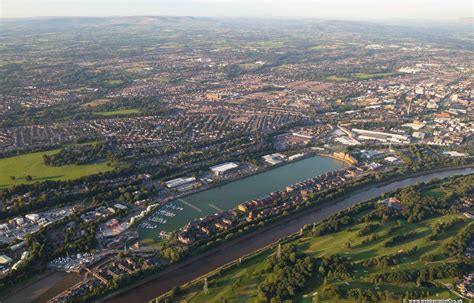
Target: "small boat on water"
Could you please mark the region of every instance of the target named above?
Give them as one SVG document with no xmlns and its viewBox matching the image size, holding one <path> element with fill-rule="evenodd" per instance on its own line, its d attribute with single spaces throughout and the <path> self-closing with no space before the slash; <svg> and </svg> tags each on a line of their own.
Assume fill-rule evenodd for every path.
<svg viewBox="0 0 474 303">
<path fill-rule="evenodd" d="M 182 211 L 183 209 L 183 208 L 173 203 L 169 203 L 163 206 L 163 208 L 165 208 L 173 210 Z"/>
<path fill-rule="evenodd" d="M 163 215 L 168 217 L 172 217 L 176 216 L 176 214 L 172 212 L 164 210 L 159 210 L 158 212 Z"/>
<path fill-rule="evenodd" d="M 153 217 L 149 219 L 151 220 L 150 221 L 154 222 L 155 223 L 165 224 L 167 221 L 167 220 L 161 217 Z"/>
<path fill-rule="evenodd" d="M 147 222 L 142 222 L 139 226 L 140 228 L 147 229 L 155 229 L 159 226 L 158 225 Z"/>
</svg>

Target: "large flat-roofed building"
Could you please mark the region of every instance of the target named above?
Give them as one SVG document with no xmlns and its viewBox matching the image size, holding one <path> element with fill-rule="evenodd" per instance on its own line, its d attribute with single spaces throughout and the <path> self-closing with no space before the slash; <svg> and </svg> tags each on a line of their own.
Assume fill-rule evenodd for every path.
<svg viewBox="0 0 474 303">
<path fill-rule="evenodd" d="M 342 136 L 340 137 L 335 138 L 335 142 L 336 141 L 344 145 L 354 146 L 356 145 L 360 145 L 361 143 L 355 139 L 350 137 Z"/>
<path fill-rule="evenodd" d="M 0 265 L 3 265 L 8 264 L 14 261 L 9 257 L 5 255 L 0 255 Z"/>
<path fill-rule="evenodd" d="M 271 165 L 275 165 L 283 162 L 286 161 L 286 156 L 282 154 L 278 153 L 273 153 L 275 154 L 271 154 L 263 156 L 264 161 Z"/>
<path fill-rule="evenodd" d="M 290 161 L 293 161 L 294 160 L 302 157 L 306 155 L 302 153 L 298 153 L 293 155 L 292 155 L 288 157 L 289 162 Z"/>
<path fill-rule="evenodd" d="M 235 169 L 238 167 L 238 164 L 231 162 L 228 162 L 224 163 L 210 167 L 210 169 L 214 175 L 219 176 L 225 174 L 225 173 Z"/>
<path fill-rule="evenodd" d="M 190 177 L 186 178 L 180 177 L 182 178 L 178 178 L 171 180 L 165 182 L 165 183 L 168 188 L 174 188 L 190 183 L 197 181 L 195 177 Z"/>
<path fill-rule="evenodd" d="M 393 143 L 401 143 L 405 144 L 410 143 L 410 140 L 408 136 L 396 134 L 386 133 L 384 132 L 372 131 L 360 129 L 355 129 L 355 128 L 351 130 L 358 135 L 358 139 L 363 140 L 374 140 L 383 142 L 388 143 L 392 142 Z"/>
<path fill-rule="evenodd" d="M 38 214 L 29 214 L 25 215 L 25 218 L 33 222 L 37 222 L 39 219 L 40 218 Z"/>
</svg>

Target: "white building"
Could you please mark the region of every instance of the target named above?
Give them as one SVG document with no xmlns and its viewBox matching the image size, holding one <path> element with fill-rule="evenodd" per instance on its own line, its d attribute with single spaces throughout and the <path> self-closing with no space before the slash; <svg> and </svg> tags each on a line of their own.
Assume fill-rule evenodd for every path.
<svg viewBox="0 0 474 303">
<path fill-rule="evenodd" d="M 393 163 L 397 162 L 399 159 L 393 156 L 389 156 L 389 157 L 384 158 L 385 161 Z"/>
<path fill-rule="evenodd" d="M 280 153 L 276 153 L 272 154 L 266 155 L 262 157 L 268 164 L 275 165 L 283 162 L 286 161 L 286 156 Z"/>
<path fill-rule="evenodd" d="M 299 154 L 295 154 L 293 155 L 288 157 L 288 160 L 291 161 L 292 161 L 299 158 L 303 157 L 305 155 L 302 153 L 297 153 Z"/>
<path fill-rule="evenodd" d="M 470 155 L 467 153 L 462 153 L 455 151 L 446 151 L 442 153 L 450 156 L 453 157 L 466 157 Z"/>
<path fill-rule="evenodd" d="M 416 138 L 417 139 L 424 139 L 426 135 L 424 132 L 413 132 L 412 137 Z"/>
<path fill-rule="evenodd" d="M 165 182 L 165 183 L 168 188 L 174 188 L 190 183 L 197 181 L 195 177 L 190 177 L 186 178 L 180 177 L 182 178 L 178 178 L 171 180 Z"/>
<path fill-rule="evenodd" d="M 0 255 L 0 265 L 3 265 L 8 264 L 14 261 L 13 260 L 13 259 L 8 256 L 4 255 Z"/>
<path fill-rule="evenodd" d="M 336 141 L 344 145 L 349 145 L 351 146 L 360 145 L 361 143 L 355 139 L 349 137 L 343 136 L 335 138 L 335 142 Z"/>
<path fill-rule="evenodd" d="M 24 224 L 24 218 L 22 217 L 18 217 L 14 219 L 16 224 L 16 225 L 20 226 Z"/>
<path fill-rule="evenodd" d="M 210 167 L 210 169 L 213 173 L 214 175 L 219 176 L 224 174 L 229 171 L 237 168 L 238 166 L 238 164 L 231 162 L 227 162 L 225 163 L 224 163 Z"/>
<path fill-rule="evenodd" d="M 117 204 L 114 204 L 114 207 L 120 210 L 126 210 L 127 208 L 128 207 L 124 205 L 119 203 L 115 203 Z"/>
<path fill-rule="evenodd" d="M 374 140 L 383 142 L 388 143 L 390 142 L 395 143 L 401 143 L 405 144 L 410 143 L 410 140 L 408 136 L 396 134 L 382 132 L 359 129 L 355 129 L 355 128 L 351 130 L 358 135 L 358 139 L 363 140 Z"/>
<path fill-rule="evenodd" d="M 27 258 L 29 255 L 29 251 L 24 251 L 21 256 L 21 258 L 22 260 Z"/>
<path fill-rule="evenodd" d="M 414 130 L 419 130 L 427 125 L 426 124 L 425 122 L 411 122 L 413 123 L 408 123 L 402 124 L 402 127 L 408 127 L 413 129 Z"/>
<path fill-rule="evenodd" d="M 423 95 L 425 91 L 423 87 L 416 87 L 415 89 L 415 93 L 418 94 L 422 95 L 422 93 Z"/>
<path fill-rule="evenodd" d="M 28 214 L 24 216 L 26 217 L 25 218 L 31 221 L 32 222 L 37 222 L 39 219 L 40 218 L 38 214 Z"/>
</svg>

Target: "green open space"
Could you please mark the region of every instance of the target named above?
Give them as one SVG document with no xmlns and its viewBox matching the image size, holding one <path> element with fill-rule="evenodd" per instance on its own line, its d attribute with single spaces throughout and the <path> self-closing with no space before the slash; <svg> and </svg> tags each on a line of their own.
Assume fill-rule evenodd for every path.
<svg viewBox="0 0 474 303">
<path fill-rule="evenodd" d="M 126 71 L 129 72 L 139 72 L 144 71 L 144 68 L 142 67 L 129 67 L 131 68 L 127 68 Z"/>
<path fill-rule="evenodd" d="M 327 80 L 336 81 L 342 81 L 359 80 L 363 80 L 379 78 L 387 77 L 392 76 L 397 74 L 395 73 L 390 72 L 386 73 L 356 73 L 345 76 L 336 75 L 332 75 L 326 78 Z"/>
<path fill-rule="evenodd" d="M 94 112 L 94 115 L 101 116 L 119 116 L 135 114 L 139 114 L 141 112 L 139 109 L 133 108 L 135 109 L 124 109 L 112 111 L 106 111 Z"/>
<path fill-rule="evenodd" d="M 39 181 L 44 181 L 51 180 L 56 181 L 73 180 L 85 176 L 113 170 L 113 166 L 110 166 L 105 162 L 83 165 L 68 165 L 57 167 L 45 165 L 43 161 L 43 155 L 51 155 L 59 152 L 59 148 L 54 150 L 31 153 L 23 155 L 0 159 L 0 188 L 15 185 L 33 183 Z M 31 176 L 31 180 L 27 180 L 27 176 Z"/>
<path fill-rule="evenodd" d="M 225 274 L 220 277 L 213 279 L 209 286 L 209 293 L 207 294 L 203 293 L 202 284 L 196 284 L 186 289 L 180 296 L 178 301 L 183 300 L 187 302 L 203 303 L 208 302 L 221 302 L 224 297 L 230 302 L 256 302 L 257 300 L 256 290 L 263 277 L 260 277 L 260 273 L 268 263 L 267 258 L 271 253 L 267 252 L 247 260 L 242 263 L 241 266 L 235 267 L 225 272 Z"/>
<path fill-rule="evenodd" d="M 103 85 L 107 87 L 117 87 L 123 84 L 125 81 L 121 79 L 109 79 L 111 80 L 107 80 L 103 81 Z"/>
<path fill-rule="evenodd" d="M 321 50 L 334 50 L 349 47 L 347 46 L 354 45 L 358 46 L 361 44 L 355 43 L 348 43 L 346 42 L 340 43 L 334 42 L 336 43 L 331 43 L 316 45 L 313 46 L 308 48 L 310 50 L 316 51 Z"/>
<path fill-rule="evenodd" d="M 420 193 L 424 196 L 439 198 L 444 197 L 446 194 L 446 192 L 442 189 L 438 187 L 421 192 L 423 193 Z"/>
<path fill-rule="evenodd" d="M 379 78 L 391 76 L 397 74 L 395 73 L 375 73 L 371 74 L 365 73 L 356 73 L 352 75 L 353 78 L 360 79 L 364 79 Z"/>
<path fill-rule="evenodd" d="M 15 65 L 25 64 L 24 63 L 26 62 L 23 60 L 4 60 L 0 61 L 0 66 Z"/>
<path fill-rule="evenodd" d="M 316 258 L 332 255 L 346 256 L 354 265 L 352 276 L 348 279 L 330 278 L 326 281 L 327 285 L 336 285 L 344 289 L 356 288 L 367 289 L 384 292 L 385 290 L 396 293 L 403 294 L 407 291 L 419 291 L 428 289 L 411 282 L 405 283 L 381 283 L 377 285 L 367 282 L 366 277 L 372 274 L 402 270 L 421 269 L 444 264 L 454 261 L 454 257 L 445 256 L 440 260 L 427 262 L 419 260 L 423 255 L 443 253 L 445 245 L 453 240 L 453 238 L 467 227 L 469 221 L 459 214 L 447 214 L 416 223 L 410 223 L 401 219 L 401 227 L 388 235 L 389 229 L 398 223 L 395 219 L 383 224 L 372 232 L 364 236 L 359 236 L 358 232 L 369 223 L 355 223 L 342 231 L 321 236 L 308 236 L 299 238 L 290 242 L 296 245 L 298 251 Z M 263 271 L 269 261 L 268 255 L 275 253 L 272 249 L 263 253 L 247 259 L 240 264 L 221 272 L 209 279 L 208 294 L 203 293 L 203 282 L 193 284 L 181 290 L 177 301 L 184 300 L 188 302 L 258 302 L 257 293 L 258 286 L 270 273 Z M 354 302 L 350 300 L 342 300 L 324 294 L 322 278 L 316 275 L 307 282 L 304 288 L 298 291 L 292 302 L 314 302 L 316 295 L 318 302 Z M 416 246 L 417 250 L 414 254 L 401 258 L 397 265 L 384 267 L 376 266 L 363 266 L 362 262 L 374 257 L 386 256 L 411 249 Z M 463 218 L 462 222 L 443 232 L 443 237 L 433 241 L 427 239 L 434 225 L 440 222 L 450 221 L 456 218 Z M 443 284 L 449 282 L 453 283 L 453 279 L 434 280 L 435 287 L 429 290 L 436 293 L 436 298 L 456 298 Z M 383 243 L 388 239 L 397 235 L 402 235 L 415 231 L 415 237 L 402 241 L 390 247 L 384 247 Z M 377 240 L 363 244 L 362 241 L 374 233 L 380 235 Z M 357 218 L 361 218 L 366 213 L 362 213 Z M 398 300 L 383 302 L 400 302 Z"/>
<path fill-rule="evenodd" d="M 254 63 L 241 63 L 243 64 L 239 64 L 239 66 L 245 69 L 251 69 L 259 67 L 261 65 Z"/>
<path fill-rule="evenodd" d="M 346 77 L 341 76 L 333 75 L 326 78 L 327 79 L 333 81 L 350 81 L 351 79 L 352 78 Z"/>
</svg>

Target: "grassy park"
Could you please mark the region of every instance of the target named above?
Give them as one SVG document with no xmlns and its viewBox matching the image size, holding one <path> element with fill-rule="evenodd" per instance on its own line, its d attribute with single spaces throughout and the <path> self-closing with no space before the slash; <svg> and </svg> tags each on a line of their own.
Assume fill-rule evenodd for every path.
<svg viewBox="0 0 474 303">
<path fill-rule="evenodd" d="M 467 221 L 452 227 L 440 240 L 430 242 L 427 238 L 433 225 L 441 221 L 448 221 L 460 215 L 448 215 L 427 220 L 423 223 L 404 225 L 393 235 L 404 234 L 412 231 L 417 233 L 416 237 L 389 248 L 383 247 L 383 243 L 389 236 L 385 234 L 395 223 L 386 224 L 374 231 L 382 236 L 376 241 L 369 244 L 360 244 L 364 238 L 357 235 L 358 231 L 363 227 L 365 223 L 355 225 L 348 229 L 337 233 L 319 237 L 305 237 L 294 241 L 300 251 L 317 258 L 330 254 L 337 254 L 346 256 L 355 264 L 353 277 L 345 281 L 335 278 L 328 279 L 327 283 L 344 287 L 373 288 L 382 291 L 387 290 L 403 292 L 408 289 L 415 290 L 420 288 L 414 283 L 397 284 L 393 283 L 381 284 L 377 286 L 364 281 L 364 277 L 376 272 L 381 273 L 380 267 L 364 267 L 360 263 L 369 258 L 393 254 L 403 250 L 407 250 L 417 246 L 418 250 L 414 255 L 404 258 L 398 265 L 382 269 L 386 271 L 416 269 L 450 262 L 450 258 L 426 263 L 419 261 L 420 257 L 425 254 L 442 254 L 444 245 L 453 239 L 455 235 L 467 226 Z M 184 289 L 178 298 L 187 302 L 222 302 L 224 296 L 228 302 L 257 302 L 257 288 L 260 282 L 265 280 L 267 274 L 262 270 L 268 263 L 268 257 L 273 251 L 267 252 L 248 259 L 241 265 L 227 271 L 215 278 L 209 280 L 209 293 L 205 294 L 202 290 L 202 283 L 198 283 Z M 314 302 L 312 293 L 323 293 L 323 281 L 314 279 L 294 297 L 294 302 Z M 439 298 L 448 298 L 454 296 L 440 284 L 445 281 L 439 281 L 436 290 Z M 335 298 L 320 296 L 318 302 L 334 302 Z M 347 241 L 351 243 L 351 249 L 346 246 Z M 347 302 L 343 300 L 337 302 Z"/>
<path fill-rule="evenodd" d="M 141 110 L 137 109 L 121 109 L 123 110 L 107 111 L 94 112 L 94 115 L 101 116 L 106 116 L 104 117 L 113 116 L 124 116 L 134 114 L 139 114 Z"/>
<path fill-rule="evenodd" d="M 55 181 L 76 179 L 85 176 L 113 170 L 113 166 L 108 166 L 106 162 L 83 165 L 68 165 L 57 167 L 45 165 L 43 161 L 43 155 L 50 155 L 59 152 L 59 149 L 47 151 L 31 153 L 23 155 L 5 158 L 0 159 L 0 188 L 8 187 L 8 186 L 31 183 L 38 181 L 44 181 L 51 180 Z M 27 176 L 31 176 L 31 180 L 27 180 Z"/>
<path fill-rule="evenodd" d="M 333 75 L 326 78 L 327 80 L 334 81 L 338 81 L 336 82 L 342 81 L 363 80 L 381 78 L 396 75 L 396 73 L 356 73 L 345 76 Z"/>
<path fill-rule="evenodd" d="M 445 191 L 442 189 L 437 187 L 435 188 L 429 189 L 425 191 L 422 192 L 422 195 L 425 196 L 438 198 L 443 197 L 446 195 Z"/>
</svg>

